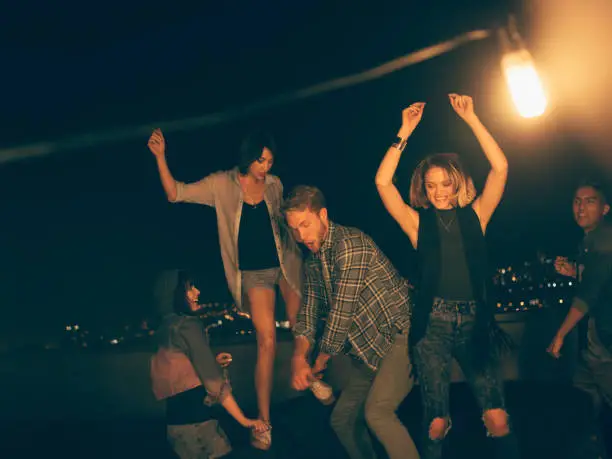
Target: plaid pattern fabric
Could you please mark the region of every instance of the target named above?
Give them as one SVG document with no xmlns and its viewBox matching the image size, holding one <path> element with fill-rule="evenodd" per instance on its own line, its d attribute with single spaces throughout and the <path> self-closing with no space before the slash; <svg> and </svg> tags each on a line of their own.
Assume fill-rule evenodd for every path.
<svg viewBox="0 0 612 459">
<path fill-rule="evenodd" d="M 333 355 L 348 351 L 375 370 L 391 347 L 397 330 L 406 330 L 410 325 L 411 305 L 407 283 L 370 237 L 357 229 L 336 225 L 330 222 L 327 236 L 318 253 L 310 255 L 305 261 L 304 270 L 303 303 L 298 315 L 294 334 L 308 339 L 312 345 L 315 341 L 318 320 L 326 318 L 326 325 L 320 343 L 320 352 Z"/>
</svg>

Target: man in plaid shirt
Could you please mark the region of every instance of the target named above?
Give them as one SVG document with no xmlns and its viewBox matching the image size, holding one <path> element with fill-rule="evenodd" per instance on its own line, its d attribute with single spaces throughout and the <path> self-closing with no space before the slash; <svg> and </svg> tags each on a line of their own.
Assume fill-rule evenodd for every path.
<svg viewBox="0 0 612 459">
<path fill-rule="evenodd" d="M 344 389 L 332 413 L 331 425 L 351 459 L 375 459 L 375 455 L 367 427 L 373 431 L 385 448 L 390 459 L 419 457 L 409 433 L 394 413 L 413 386 L 408 350 L 408 332 L 410 324 L 410 304 L 408 285 L 370 237 L 359 230 L 335 224 L 329 220 L 323 194 L 316 187 L 298 186 L 292 190 L 283 206 L 288 225 L 294 231 L 297 240 L 307 246 L 312 253 L 305 262 L 304 271 L 303 303 L 294 328 L 296 346 L 292 364 L 292 386 L 298 390 L 304 390 L 317 380 L 317 374 L 325 369 L 330 358 L 341 353 L 351 355 L 352 362 L 348 385 Z M 308 361 L 308 354 L 316 344 L 317 325 L 324 317 L 326 322 L 322 336 L 318 344 L 319 354 L 312 368 Z"/>
</svg>

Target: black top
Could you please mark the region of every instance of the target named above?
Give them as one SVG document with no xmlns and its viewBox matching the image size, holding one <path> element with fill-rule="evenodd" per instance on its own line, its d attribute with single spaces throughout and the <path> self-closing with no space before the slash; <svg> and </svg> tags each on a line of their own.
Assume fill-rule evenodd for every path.
<svg viewBox="0 0 612 459">
<path fill-rule="evenodd" d="M 211 407 L 207 406 L 204 402 L 207 395 L 206 388 L 202 385 L 189 390 L 185 391 L 168 398 L 166 401 L 166 423 L 169 425 L 180 425 L 200 423 L 212 419 Z"/>
<path fill-rule="evenodd" d="M 243 205 L 239 231 L 238 242 L 239 270 L 258 270 L 279 267 L 279 260 L 268 208 L 264 200 L 254 206 L 244 202 Z"/>
<path fill-rule="evenodd" d="M 438 230 L 440 237 L 440 272 L 436 296 L 453 301 L 468 301 L 473 300 L 472 290 L 461 231 L 457 218 L 457 213 L 455 209 L 447 210 L 435 211 L 437 219 Z"/>
<path fill-rule="evenodd" d="M 472 355 L 473 363 L 477 369 L 488 363 L 500 351 L 506 348 L 507 336 L 497 325 L 494 318 L 494 306 L 488 299 L 492 277 L 489 272 L 485 239 L 478 216 L 471 206 L 456 209 L 456 223 L 459 228 L 472 296 L 476 304 L 476 320 L 472 338 Z M 439 221 L 437 212 L 431 208 L 419 211 L 419 222 L 417 251 L 420 267 L 420 279 L 416 303 L 413 311 L 410 337 L 413 343 L 418 343 L 424 336 L 429 322 L 429 318 L 433 305 L 433 300 L 439 290 L 444 256 L 442 239 L 446 239 L 441 233 L 446 231 Z M 448 266 L 453 270 L 456 266 Z M 449 222 L 447 217 L 445 224 Z"/>
</svg>

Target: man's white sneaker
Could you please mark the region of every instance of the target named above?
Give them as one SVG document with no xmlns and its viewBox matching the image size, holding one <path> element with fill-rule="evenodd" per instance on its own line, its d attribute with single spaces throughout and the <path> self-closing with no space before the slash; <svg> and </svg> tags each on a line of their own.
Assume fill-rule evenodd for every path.
<svg viewBox="0 0 612 459">
<path fill-rule="evenodd" d="M 310 388 L 315 397 L 324 405 L 329 405 L 335 403 L 335 397 L 333 393 L 332 387 L 328 384 L 322 381 L 315 381 L 311 383 Z"/>
</svg>

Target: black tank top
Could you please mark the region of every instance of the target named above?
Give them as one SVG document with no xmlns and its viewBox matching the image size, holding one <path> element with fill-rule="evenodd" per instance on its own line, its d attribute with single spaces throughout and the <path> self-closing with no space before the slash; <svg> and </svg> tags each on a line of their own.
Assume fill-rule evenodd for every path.
<svg viewBox="0 0 612 459">
<path fill-rule="evenodd" d="M 438 285 L 435 296 L 443 298 L 447 300 L 462 301 L 468 301 L 473 300 L 472 290 L 462 236 L 461 229 L 457 219 L 457 213 L 456 209 L 435 211 L 437 219 L 438 232 L 440 236 L 440 269 Z"/>
<path fill-rule="evenodd" d="M 279 260 L 277 250 L 270 218 L 266 203 L 262 200 L 261 202 L 255 205 L 251 205 L 244 202 L 243 205 L 239 231 L 238 242 L 239 270 L 259 270 L 277 267 L 279 266 Z"/>
<path fill-rule="evenodd" d="M 490 280 L 487 264 L 487 255 L 485 239 L 478 217 L 471 206 L 454 210 L 456 217 L 454 222 L 450 222 L 450 217 L 444 215 L 443 225 L 438 218 L 437 210 L 429 209 L 419 211 L 419 223 L 417 251 L 420 268 L 420 276 L 415 308 L 413 310 L 411 337 L 414 343 L 418 342 L 425 334 L 434 297 L 442 292 L 460 295 L 461 291 L 468 293 L 459 277 L 451 279 L 442 279 L 443 275 L 447 278 L 452 278 L 453 269 L 465 271 L 467 276 L 471 299 L 477 302 L 477 318 L 479 323 L 488 324 L 493 316 L 493 310 L 487 298 Z M 443 274 L 443 263 L 447 265 L 445 271 L 451 270 L 447 275 Z M 462 290 L 454 293 L 445 289 L 456 288 Z M 453 238 L 453 234 L 460 239 L 460 243 Z M 461 246 L 464 256 L 459 256 Z M 452 225 L 456 225 L 457 229 L 453 230 Z M 446 298 L 452 300 L 458 298 Z"/>
</svg>

